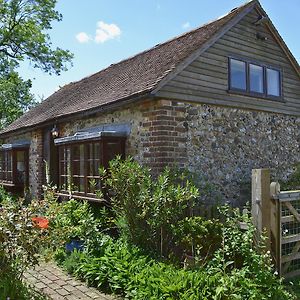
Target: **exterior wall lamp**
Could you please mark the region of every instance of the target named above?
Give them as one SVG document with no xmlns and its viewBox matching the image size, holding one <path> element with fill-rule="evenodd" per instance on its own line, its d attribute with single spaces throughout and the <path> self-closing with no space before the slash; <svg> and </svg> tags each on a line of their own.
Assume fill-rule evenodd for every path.
<svg viewBox="0 0 300 300">
<path fill-rule="evenodd" d="M 59 137 L 59 130 L 56 125 L 54 125 L 51 131 L 52 138 L 54 139 Z"/>
</svg>

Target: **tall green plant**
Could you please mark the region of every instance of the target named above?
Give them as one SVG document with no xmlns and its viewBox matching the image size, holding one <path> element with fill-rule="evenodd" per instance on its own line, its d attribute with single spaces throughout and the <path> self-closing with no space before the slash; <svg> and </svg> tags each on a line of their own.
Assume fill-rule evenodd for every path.
<svg viewBox="0 0 300 300">
<path fill-rule="evenodd" d="M 128 158 L 124 161 L 118 158 L 110 162 L 109 173 L 103 169 L 100 171 L 104 180 L 104 185 L 110 192 L 112 205 L 119 219 L 119 223 L 123 229 L 123 233 L 135 244 L 151 250 L 155 250 L 163 256 L 167 256 L 173 252 L 176 247 L 175 235 L 173 231 L 179 222 L 189 215 L 194 202 L 198 194 L 198 189 L 192 184 L 188 180 L 181 182 L 173 176 L 171 170 L 166 168 L 155 180 L 151 177 L 149 169 L 141 166 L 131 158 Z"/>
</svg>

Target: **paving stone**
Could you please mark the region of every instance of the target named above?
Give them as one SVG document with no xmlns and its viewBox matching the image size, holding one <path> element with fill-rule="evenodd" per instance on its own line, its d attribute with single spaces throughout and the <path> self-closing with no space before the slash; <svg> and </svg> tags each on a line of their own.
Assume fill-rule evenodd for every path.
<svg viewBox="0 0 300 300">
<path fill-rule="evenodd" d="M 94 292 L 95 291 L 90 291 L 86 292 L 86 294 L 87 295 L 93 299 L 99 299 L 100 295 L 99 294 Z M 102 299 L 104 299 L 103 296 Z"/>
<path fill-rule="evenodd" d="M 65 299 L 70 300 L 76 300 L 81 299 L 74 295 L 69 295 L 65 297 Z"/>
<path fill-rule="evenodd" d="M 87 292 L 90 291 L 90 287 L 89 289 L 88 287 L 84 285 L 80 285 L 76 287 L 78 288 L 76 289 L 78 289 L 83 292 Z"/>
<path fill-rule="evenodd" d="M 73 286 L 78 286 L 83 284 L 79 281 L 77 281 L 73 279 L 72 280 L 68 280 L 68 284 L 72 285 Z"/>
<path fill-rule="evenodd" d="M 51 295 L 51 299 L 56 300 L 65 300 L 65 297 L 58 294 L 53 294 L 55 295 Z"/>
<path fill-rule="evenodd" d="M 61 287 L 55 283 L 53 282 L 48 285 L 48 286 L 54 290 L 60 289 Z"/>
<path fill-rule="evenodd" d="M 47 287 L 43 289 L 42 288 L 42 292 L 47 295 L 51 295 L 50 296 L 54 294 L 57 294 L 56 291 L 55 291 L 52 289 L 48 287 Z"/>
<path fill-rule="evenodd" d="M 55 281 L 59 279 L 56 275 L 49 273 L 46 275 L 47 278 L 53 281 Z"/>
<path fill-rule="evenodd" d="M 49 280 L 51 279 L 46 278 L 41 280 L 43 281 L 42 282 L 47 285 L 48 284 L 50 284 L 54 281 Z"/>
<path fill-rule="evenodd" d="M 76 290 L 72 292 L 72 295 L 74 295 L 82 298 L 85 299 L 84 297 L 86 297 L 88 299 L 89 298 L 86 294 L 79 290 Z"/>
<path fill-rule="evenodd" d="M 67 284 L 63 286 L 65 290 L 66 289 L 67 291 L 71 291 L 69 292 L 76 290 L 76 287 L 75 287 L 71 285 Z"/>
<path fill-rule="evenodd" d="M 56 292 L 61 295 L 63 296 L 70 295 L 70 294 L 71 293 L 63 288 L 59 288 L 61 289 L 57 289 Z"/>
<path fill-rule="evenodd" d="M 56 284 L 62 287 L 63 286 L 67 284 L 66 281 L 65 281 L 60 278 L 54 282 L 56 283 Z"/>
<path fill-rule="evenodd" d="M 41 289 L 48 287 L 42 282 L 37 282 L 35 285 L 36 288 Z"/>
<path fill-rule="evenodd" d="M 32 284 L 33 287 L 41 291 L 51 299 L 54 300 L 116 300 L 117 298 L 100 293 L 97 289 L 88 287 L 82 282 L 76 280 L 62 271 L 60 268 L 52 264 L 44 263 L 32 270 L 27 271 L 24 276 L 24 280 Z"/>
<path fill-rule="evenodd" d="M 26 278 L 26 281 L 32 284 L 36 283 L 37 281 L 38 283 L 38 279 L 30 275 L 30 276 Z"/>
</svg>

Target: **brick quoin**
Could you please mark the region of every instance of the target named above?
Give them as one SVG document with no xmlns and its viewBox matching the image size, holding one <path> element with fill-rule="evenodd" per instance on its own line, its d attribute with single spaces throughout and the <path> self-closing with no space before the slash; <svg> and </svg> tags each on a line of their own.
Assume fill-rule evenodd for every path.
<svg viewBox="0 0 300 300">
<path fill-rule="evenodd" d="M 165 166 L 184 168 L 187 162 L 187 129 L 185 125 L 187 110 L 184 105 L 175 101 L 163 100 L 157 100 L 153 106 L 148 105 L 143 112 L 144 121 L 142 125 L 145 132 L 149 133 L 147 140 L 143 142 L 143 148 L 145 149 L 143 156 L 145 165 L 151 168 L 153 174 L 156 175 L 160 173 Z"/>
</svg>

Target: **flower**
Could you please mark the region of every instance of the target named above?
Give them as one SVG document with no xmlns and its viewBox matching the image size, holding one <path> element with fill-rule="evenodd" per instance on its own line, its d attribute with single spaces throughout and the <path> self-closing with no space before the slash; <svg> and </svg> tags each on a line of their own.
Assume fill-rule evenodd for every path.
<svg viewBox="0 0 300 300">
<path fill-rule="evenodd" d="M 47 229 L 49 224 L 49 220 L 45 218 L 41 217 L 33 217 L 32 220 L 35 226 L 40 228 L 43 229 Z"/>
</svg>

